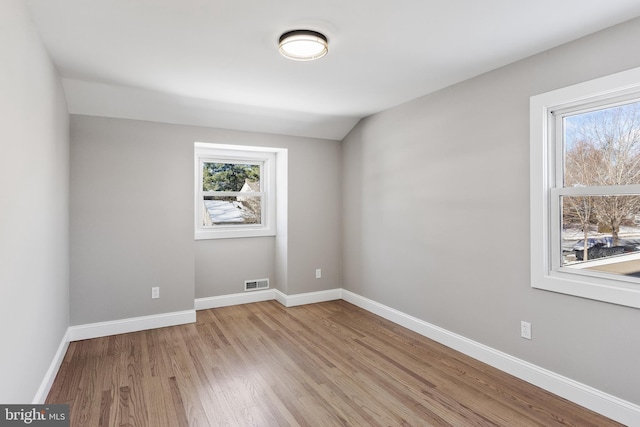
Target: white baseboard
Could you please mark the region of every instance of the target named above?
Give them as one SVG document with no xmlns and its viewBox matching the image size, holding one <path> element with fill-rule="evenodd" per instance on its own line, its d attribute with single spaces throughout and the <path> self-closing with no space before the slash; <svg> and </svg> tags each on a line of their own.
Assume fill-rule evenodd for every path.
<svg viewBox="0 0 640 427">
<path fill-rule="evenodd" d="M 31 404 L 44 404 L 53 383 L 63 361 L 70 342 L 69 337 L 69 331 L 68 328 L 63 336 L 58 348 L 41 384 Z"/>
<path fill-rule="evenodd" d="M 346 290 L 342 288 L 342 299 L 375 314 L 487 364 L 544 389 L 552 393 L 628 426 L 640 426 L 640 406 L 608 394 L 596 389 L 512 356 L 411 316 L 389 307 Z"/>
<path fill-rule="evenodd" d="M 195 305 L 194 303 L 195 310 L 200 310 L 223 307 L 244 304 L 271 300 L 276 299 L 275 293 L 275 289 L 264 290 L 247 292 L 211 297 L 195 299 Z"/>
<path fill-rule="evenodd" d="M 286 307 L 290 307 L 328 301 L 337 300 L 342 298 L 342 288 L 328 290 L 291 295 L 287 295 L 276 289 L 276 298 L 280 303 Z"/>
<path fill-rule="evenodd" d="M 75 341 L 94 338 L 139 331 L 189 323 L 193 323 L 197 320 L 195 310 L 186 310 L 184 311 L 167 313 L 124 319 L 68 327 L 69 341 Z"/>
<path fill-rule="evenodd" d="M 275 293 L 274 291 L 275 297 L 275 299 L 282 305 L 286 307 L 287 301 L 287 295 L 280 291 L 276 291 Z"/>
<path fill-rule="evenodd" d="M 277 289 L 273 289 L 232 294 L 205 298 L 200 298 L 195 300 L 195 309 L 199 310 L 229 306 L 271 300 L 276 300 L 284 306 L 289 307 L 335 300 L 342 298 L 342 289 L 338 288 L 329 290 L 312 292 L 292 295 L 287 295 Z"/>
</svg>

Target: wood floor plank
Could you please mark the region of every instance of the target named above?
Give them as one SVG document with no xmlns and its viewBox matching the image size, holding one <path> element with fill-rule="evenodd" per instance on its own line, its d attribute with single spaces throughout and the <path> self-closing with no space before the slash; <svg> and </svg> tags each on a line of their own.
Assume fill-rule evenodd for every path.
<svg viewBox="0 0 640 427">
<path fill-rule="evenodd" d="M 113 402 L 111 392 L 107 390 L 102 392 L 102 395 L 100 403 L 100 408 L 98 416 L 98 421 L 97 425 L 100 427 L 108 427 L 110 424 L 110 416 L 112 404 Z"/>
<path fill-rule="evenodd" d="M 424 338 L 415 333 L 386 322 L 382 325 L 373 322 L 364 326 L 368 330 L 372 330 L 376 334 L 368 336 L 367 340 L 377 348 L 394 350 L 400 338 L 402 344 L 411 344 L 412 352 L 394 353 L 394 357 L 398 361 L 397 365 L 401 367 L 408 367 L 415 372 L 427 377 L 432 378 L 439 390 L 445 390 L 447 394 L 457 399 L 467 401 L 470 409 L 497 414 L 496 422 L 511 425 L 517 425 L 522 422 L 523 417 L 531 418 L 526 425 L 545 425 L 543 420 L 540 424 L 536 424 L 535 415 L 528 404 L 519 405 L 503 398 L 508 397 L 509 385 L 503 385 L 498 388 L 493 387 L 491 381 L 485 377 L 481 370 L 476 369 L 473 365 L 478 365 L 475 361 L 470 365 L 465 362 L 473 360 L 466 357 L 458 360 L 459 353 L 441 345 L 431 342 L 428 347 L 419 345 Z M 499 399 L 495 399 L 496 393 L 500 394 Z M 345 320 L 341 319 L 344 324 L 349 324 Z M 539 394 L 540 398 L 548 394 Z M 429 360 L 437 362 L 429 364 Z M 526 411 L 520 411 L 524 406 Z M 480 367 L 489 367 L 481 364 Z"/>
<path fill-rule="evenodd" d="M 47 399 L 47 403 L 70 403 L 71 426 L 149 426 L 153 427 L 214 426 L 511 426 L 620 426 L 614 422 L 343 301 L 338 301 L 287 308 L 274 301 L 198 311 L 197 323 L 75 342 L 71 343 Z"/>
</svg>

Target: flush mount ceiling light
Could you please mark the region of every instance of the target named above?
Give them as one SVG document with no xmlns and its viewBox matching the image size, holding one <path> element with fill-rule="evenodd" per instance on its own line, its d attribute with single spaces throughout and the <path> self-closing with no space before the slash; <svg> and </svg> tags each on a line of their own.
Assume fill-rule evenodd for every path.
<svg viewBox="0 0 640 427">
<path fill-rule="evenodd" d="M 283 33 L 279 40 L 279 50 L 282 55 L 289 59 L 301 61 L 307 61 L 319 59 L 327 54 L 328 50 L 328 42 L 326 36 L 318 32 L 310 30 L 295 30 Z"/>
</svg>

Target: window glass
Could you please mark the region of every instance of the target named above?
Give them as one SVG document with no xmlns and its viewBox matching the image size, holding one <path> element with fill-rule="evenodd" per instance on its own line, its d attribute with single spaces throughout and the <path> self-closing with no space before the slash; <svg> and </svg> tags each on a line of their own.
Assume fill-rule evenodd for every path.
<svg viewBox="0 0 640 427">
<path fill-rule="evenodd" d="M 254 197 L 231 197 L 205 196 L 203 201 L 206 214 L 203 218 L 203 227 L 229 224 L 261 224 L 261 202 L 260 198 Z"/>
<path fill-rule="evenodd" d="M 223 163 L 203 162 L 203 191 L 230 191 L 234 192 L 247 191 L 259 191 L 260 185 L 260 164 L 232 163 Z"/>
<path fill-rule="evenodd" d="M 628 259 L 630 255 L 637 255 L 640 259 L 640 195 L 615 195 L 611 196 L 562 196 L 562 266 L 572 266 L 578 268 L 587 268 L 586 261 L 600 260 L 599 264 L 606 260 L 612 263 Z M 638 273 L 640 273 L 640 260 L 634 260 Z M 611 273 L 617 273 L 613 269 Z"/>
<path fill-rule="evenodd" d="M 640 184 L 640 101 L 628 104 L 611 107 L 568 116 L 563 118 L 564 144 L 564 187 L 581 186 L 599 186 Z"/>
</svg>

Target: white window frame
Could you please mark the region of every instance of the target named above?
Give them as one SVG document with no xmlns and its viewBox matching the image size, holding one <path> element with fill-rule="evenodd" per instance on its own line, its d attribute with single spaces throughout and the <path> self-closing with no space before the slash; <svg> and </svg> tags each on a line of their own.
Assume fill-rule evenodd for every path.
<svg viewBox="0 0 640 427">
<path fill-rule="evenodd" d="M 531 252 L 531 287 L 540 289 L 632 307 L 640 308 L 640 283 L 637 279 L 591 272 L 587 274 L 583 271 L 560 266 L 561 213 L 559 203 L 560 196 L 592 194 L 606 195 L 615 194 L 640 194 L 640 186 L 611 187 L 563 188 L 558 182 L 561 178 L 563 157 L 562 148 L 562 135 L 557 131 L 556 120 L 562 120 L 562 112 L 587 110 L 599 105 L 604 105 L 635 96 L 640 97 L 640 67 L 630 70 L 534 96 L 530 98 L 530 226 Z"/>
<path fill-rule="evenodd" d="M 216 144 L 196 142 L 194 148 L 194 240 L 255 237 L 276 236 L 276 151 L 268 148 L 249 146 L 239 146 L 224 144 Z M 203 177 L 203 163 L 238 163 L 261 164 L 261 172 L 260 181 L 261 191 L 255 194 L 261 196 L 261 224 L 226 224 L 207 227 L 203 225 L 203 218 L 204 212 L 203 208 L 204 194 L 202 187 Z"/>
</svg>

